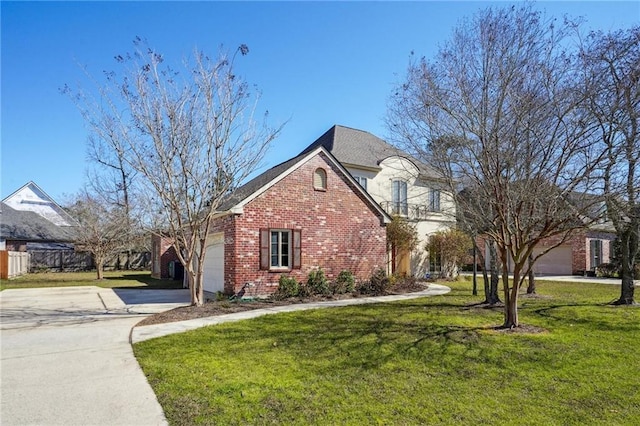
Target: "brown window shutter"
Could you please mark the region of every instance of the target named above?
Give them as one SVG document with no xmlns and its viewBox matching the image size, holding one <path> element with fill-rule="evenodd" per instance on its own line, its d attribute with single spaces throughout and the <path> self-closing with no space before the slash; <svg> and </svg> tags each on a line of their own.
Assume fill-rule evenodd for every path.
<svg viewBox="0 0 640 426">
<path fill-rule="evenodd" d="M 293 256 L 292 269 L 301 269 L 301 230 L 292 230 L 293 240 Z"/>
<path fill-rule="evenodd" d="M 268 270 L 270 265 L 270 234 L 269 229 L 263 228 L 260 231 L 260 270 Z"/>
</svg>

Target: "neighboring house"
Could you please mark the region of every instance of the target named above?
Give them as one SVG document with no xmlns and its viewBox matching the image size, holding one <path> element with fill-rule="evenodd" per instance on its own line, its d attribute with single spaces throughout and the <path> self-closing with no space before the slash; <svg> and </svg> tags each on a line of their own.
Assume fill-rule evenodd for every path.
<svg viewBox="0 0 640 426">
<path fill-rule="evenodd" d="M 447 190 L 444 180 L 434 169 L 372 134 L 361 130 L 335 125 L 302 152 L 309 152 L 321 146 L 331 153 L 354 178 L 389 215 L 401 215 L 415 225 L 419 239 L 418 247 L 410 255 L 400 253 L 392 263 L 393 272 L 408 273 L 420 277 L 424 276 L 433 266 L 429 264 L 428 254 L 424 248 L 430 235 L 438 231 L 449 229 L 456 226 L 456 210 L 453 198 Z"/>
<path fill-rule="evenodd" d="M 75 220 L 47 194 L 37 185 L 31 181 L 7 197 L 2 202 L 2 231 L 0 235 L 0 245 L 4 244 L 4 249 L 11 251 L 25 251 L 36 248 L 40 249 L 73 250 L 72 242 L 74 238 L 74 230 Z"/>
<path fill-rule="evenodd" d="M 0 244 L 2 244 L 2 249 L 9 251 L 25 252 L 34 246 L 41 247 L 46 246 L 65 247 L 72 250 L 74 248 L 68 245 L 73 241 L 72 228 L 59 226 L 32 211 L 19 211 L 2 202 L 0 205 Z"/>
<path fill-rule="evenodd" d="M 583 208 L 587 212 L 583 217 L 583 222 L 590 224 L 583 229 L 575 231 L 566 242 L 550 251 L 539 259 L 534 266 L 534 270 L 537 274 L 558 275 L 568 275 L 573 274 L 578 275 L 593 274 L 598 266 L 604 263 L 610 263 L 613 252 L 612 245 L 617 236 L 612 223 L 606 219 L 606 207 L 603 202 L 599 202 L 590 196 L 584 196 L 587 194 L 574 193 L 577 195 L 573 197 L 571 203 L 590 203 Z M 543 240 L 534 253 L 538 253 L 557 242 L 559 237 L 552 239 Z"/>
<path fill-rule="evenodd" d="M 223 202 L 213 220 L 204 265 L 204 290 L 211 292 L 221 291 L 227 294 L 266 295 L 276 291 L 280 275 L 288 275 L 305 282 L 310 271 L 321 267 L 329 279 L 335 278 L 343 270 L 349 270 L 359 279 L 368 279 L 374 271 L 387 266 L 386 235 L 385 225 L 391 220 L 389 216 L 338 161 L 321 145 L 266 171 L 239 188 Z"/>
<path fill-rule="evenodd" d="M 604 263 L 609 263 L 613 253 L 612 244 L 616 237 L 607 227 L 593 226 L 588 229 L 577 232 L 563 244 L 553 249 L 539 259 L 534 266 L 535 274 L 548 275 L 581 275 L 594 273 L 597 267 Z M 552 245 L 552 240 L 545 240 L 534 250 L 534 254 L 540 253 L 546 247 Z"/>
<path fill-rule="evenodd" d="M 598 203 L 592 206 L 592 212 L 584 218 L 585 223 L 591 223 L 591 225 L 573 232 L 568 239 L 539 258 L 534 265 L 534 272 L 539 275 L 592 275 L 601 264 L 610 263 L 613 252 L 612 244 L 616 238 L 615 229 L 611 223 L 605 219 L 597 219 L 603 215 L 604 204 Z M 554 237 L 542 240 L 534 250 L 534 257 L 551 246 L 557 245 L 563 237 L 559 235 Z M 485 266 L 489 268 L 489 250 L 488 245 L 485 250 Z M 481 248 L 484 241 L 480 236 L 477 242 Z M 513 265 L 509 265 L 511 271 Z"/>
<path fill-rule="evenodd" d="M 33 212 L 59 227 L 69 229 L 76 225 L 75 220 L 34 182 L 31 181 L 4 199 L 2 202 L 15 210 L 27 212 Z"/>
<path fill-rule="evenodd" d="M 168 279 L 183 280 L 184 269 L 178 258 L 177 254 L 173 245 L 173 239 L 165 235 L 154 233 L 151 238 L 151 274 L 152 278 L 161 279 Z"/>
<path fill-rule="evenodd" d="M 92 266 L 91 256 L 75 253 L 73 244 L 75 220 L 33 181 L 25 185 L 4 199 L 0 205 L 0 249 L 15 252 L 27 252 L 31 254 L 31 270 L 44 269 L 86 269 Z"/>
</svg>

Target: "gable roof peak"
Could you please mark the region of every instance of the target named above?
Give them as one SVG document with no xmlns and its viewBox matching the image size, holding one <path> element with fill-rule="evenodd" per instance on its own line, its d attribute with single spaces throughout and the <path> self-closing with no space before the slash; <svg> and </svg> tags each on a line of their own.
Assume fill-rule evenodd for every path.
<svg viewBox="0 0 640 426">
<path fill-rule="evenodd" d="M 412 162 L 422 176 L 433 179 L 440 179 L 439 174 L 431 167 L 412 156 L 375 135 L 369 132 L 341 125 L 333 125 L 331 128 L 310 145 L 302 151 L 303 154 L 311 151 L 319 146 L 323 146 L 328 151 L 342 164 L 378 169 L 382 161 L 390 157 L 400 157 Z"/>
</svg>

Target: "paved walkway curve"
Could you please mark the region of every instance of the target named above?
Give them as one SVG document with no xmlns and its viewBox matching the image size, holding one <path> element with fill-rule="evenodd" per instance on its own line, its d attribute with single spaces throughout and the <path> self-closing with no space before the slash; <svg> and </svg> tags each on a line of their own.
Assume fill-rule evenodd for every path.
<svg viewBox="0 0 640 426">
<path fill-rule="evenodd" d="M 135 343 L 172 334 L 184 332 L 202 327 L 253 318 L 265 315 L 283 312 L 292 312 L 324 308 L 356 305 L 387 302 L 412 299 L 445 294 L 451 291 L 450 287 L 432 283 L 423 291 L 411 293 L 385 296 L 348 299 L 278 306 L 271 308 L 259 309 L 217 316 L 200 318 L 190 320 L 143 326 L 134 326 L 130 338 L 131 343 Z"/>
</svg>

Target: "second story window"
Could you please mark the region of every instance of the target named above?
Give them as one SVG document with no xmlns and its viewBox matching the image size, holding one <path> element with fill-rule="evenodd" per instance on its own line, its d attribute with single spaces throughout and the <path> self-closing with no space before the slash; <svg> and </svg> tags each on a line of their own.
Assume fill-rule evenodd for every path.
<svg viewBox="0 0 640 426">
<path fill-rule="evenodd" d="M 367 189 L 367 178 L 358 176 L 354 176 L 354 178 L 366 191 Z"/>
<path fill-rule="evenodd" d="M 313 183 L 314 189 L 324 191 L 327 189 L 327 174 L 325 170 L 321 168 L 317 168 L 314 173 L 313 178 Z"/>
<path fill-rule="evenodd" d="M 429 201 L 429 210 L 433 212 L 439 212 L 440 210 L 440 190 L 436 189 L 432 189 L 430 190 Z"/>
<path fill-rule="evenodd" d="M 407 216 L 408 212 L 407 195 L 407 182 L 399 180 L 393 180 L 392 183 L 392 202 L 393 204 L 392 213 L 404 216 Z"/>
</svg>

